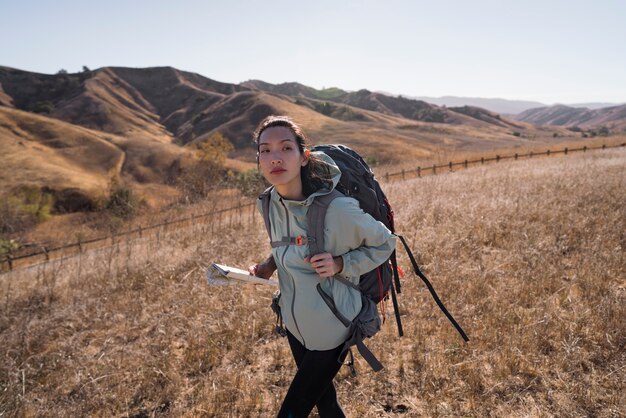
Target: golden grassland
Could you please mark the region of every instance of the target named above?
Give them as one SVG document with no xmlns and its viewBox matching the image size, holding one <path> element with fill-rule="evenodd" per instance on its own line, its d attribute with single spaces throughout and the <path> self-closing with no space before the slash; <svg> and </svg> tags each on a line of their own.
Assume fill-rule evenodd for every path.
<svg viewBox="0 0 626 418">
<path fill-rule="evenodd" d="M 359 376 L 353 378 L 343 369 L 337 379 L 338 394 L 347 413 L 352 417 L 407 416 L 617 417 L 625 414 L 626 349 L 626 149 L 613 150 L 496 164 L 443 175 L 391 183 L 384 186 L 396 211 L 398 232 L 404 234 L 444 302 L 472 339 L 465 345 L 417 278 L 407 273 L 400 301 L 406 337 L 398 338 L 389 303 L 384 329 L 367 344 L 386 367 L 377 375 L 357 356 Z M 202 270 L 212 261 L 244 266 L 260 260 L 269 250 L 259 216 L 253 220 L 224 218 L 163 233 L 156 239 L 123 243 L 94 255 L 0 276 L 0 416 L 210 416 L 223 417 L 274 416 L 295 370 L 286 341 L 272 334 L 274 319 L 269 307 L 271 290 L 263 287 L 207 287 Z M 400 263 L 407 272 L 410 266 L 400 250 Z"/>
<path fill-rule="evenodd" d="M 48 221 L 41 223 L 26 231 L 14 234 L 10 237 L 22 243 L 34 243 L 51 248 L 110 235 L 113 228 L 117 233 L 210 212 L 226 207 L 236 206 L 246 198 L 233 189 L 213 191 L 206 200 L 190 204 L 180 204 L 180 191 L 173 186 L 153 183 L 134 183 L 133 188 L 148 204 L 134 217 L 127 221 L 118 218 L 113 224 L 108 214 L 99 212 L 84 212 L 65 214 L 55 214 Z M 487 149 L 482 140 L 476 143 L 473 150 L 441 147 L 432 153 L 427 152 L 420 158 L 415 158 L 408 162 L 372 165 L 377 176 L 384 181 L 386 173 L 397 174 L 404 170 L 408 173 L 406 177 L 416 176 L 416 167 L 424 169 L 424 176 L 430 173 L 426 170 L 434 164 L 443 165 L 449 162 L 461 162 L 465 160 L 478 160 L 482 157 L 493 158 L 497 155 L 511 156 L 516 153 L 523 154 L 542 152 L 548 150 L 561 152 L 564 148 L 579 149 L 583 147 L 619 146 L 626 143 L 626 135 L 612 135 L 607 137 L 585 138 L 536 138 L 531 142 L 520 143 L 513 147 Z M 256 169 L 256 165 L 239 160 L 227 159 L 226 166 L 235 172 Z M 367 157 L 377 154 L 372 149 L 370 144 L 359 150 Z M 396 175 L 391 180 L 402 179 Z M 224 199 L 225 193 L 229 198 Z"/>
</svg>

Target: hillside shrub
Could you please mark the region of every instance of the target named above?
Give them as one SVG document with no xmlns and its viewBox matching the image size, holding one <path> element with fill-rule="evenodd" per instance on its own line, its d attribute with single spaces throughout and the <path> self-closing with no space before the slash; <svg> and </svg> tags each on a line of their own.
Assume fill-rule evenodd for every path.
<svg viewBox="0 0 626 418">
<path fill-rule="evenodd" d="M 12 239 L 9 239 L 0 237 L 0 258 L 3 258 L 5 255 L 10 254 L 14 252 L 20 248 L 20 247 L 19 243 Z"/>
<path fill-rule="evenodd" d="M 184 200 L 189 201 L 196 201 L 205 197 L 211 191 L 227 183 L 229 175 L 225 167 L 226 160 L 228 153 L 234 149 L 230 141 L 220 132 L 216 132 L 209 136 L 206 141 L 198 145 L 195 154 L 195 161 L 188 167 L 182 171 L 177 180 L 178 186 L 183 193 Z"/>
<path fill-rule="evenodd" d="M 371 167 L 374 167 L 378 165 L 379 163 L 378 158 L 375 156 L 365 156 L 364 159 L 367 164 Z"/>
<path fill-rule="evenodd" d="M 35 103 L 32 107 L 32 111 L 35 113 L 42 113 L 49 114 L 53 111 L 55 107 L 53 103 L 49 101 L 40 101 Z"/>
<path fill-rule="evenodd" d="M 253 169 L 245 172 L 234 174 L 231 181 L 234 187 L 240 190 L 243 195 L 248 196 L 255 196 L 260 194 L 268 187 L 268 183 L 258 169 Z"/>
<path fill-rule="evenodd" d="M 123 219 L 129 219 L 136 215 L 141 207 L 145 205 L 145 200 L 136 193 L 132 188 L 117 184 L 112 187 L 111 192 L 105 204 L 105 209 L 114 216 Z"/>
<path fill-rule="evenodd" d="M 12 233 L 22 231 L 31 227 L 50 218 L 52 209 L 54 205 L 54 198 L 51 194 L 47 193 L 36 187 L 23 187 L 12 192 L 0 199 L 0 233 Z"/>
</svg>

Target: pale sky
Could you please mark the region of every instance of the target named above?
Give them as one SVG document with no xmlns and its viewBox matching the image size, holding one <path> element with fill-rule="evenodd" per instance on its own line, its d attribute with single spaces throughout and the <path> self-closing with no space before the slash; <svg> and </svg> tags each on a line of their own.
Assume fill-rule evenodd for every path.
<svg viewBox="0 0 626 418">
<path fill-rule="evenodd" d="M 83 64 L 92 69 L 108 66 L 146 67 L 167 66 L 198 73 L 212 79 L 233 84 L 255 78 L 272 83 L 296 81 L 315 88 L 335 86 L 347 90 L 365 89 L 409 96 L 458 96 L 533 100 L 545 103 L 626 102 L 626 0 L 517 0 L 295 1 L 136 0 L 91 2 L 84 0 L 0 0 L 0 65 L 44 73 L 55 73 L 62 68 L 70 72 L 81 71 Z"/>
</svg>

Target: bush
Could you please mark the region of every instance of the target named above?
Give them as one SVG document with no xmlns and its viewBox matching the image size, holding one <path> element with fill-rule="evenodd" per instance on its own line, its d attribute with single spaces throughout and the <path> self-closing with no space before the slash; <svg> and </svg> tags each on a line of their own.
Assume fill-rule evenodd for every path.
<svg viewBox="0 0 626 418">
<path fill-rule="evenodd" d="M 128 219 L 134 216 L 145 203 L 144 199 L 140 197 L 129 187 L 117 185 L 114 185 L 108 199 L 105 204 L 105 208 L 114 216 L 123 219 Z"/>
<path fill-rule="evenodd" d="M 378 165 L 378 160 L 376 156 L 366 156 L 364 159 L 367 164 L 371 167 L 376 167 L 374 166 Z"/>
<path fill-rule="evenodd" d="M 235 174 L 232 178 L 233 178 L 232 182 L 235 187 L 240 190 L 243 195 L 250 196 L 256 196 L 262 193 L 268 186 L 268 184 L 259 170 L 255 169 L 244 172 Z"/>
<path fill-rule="evenodd" d="M 15 251 L 19 249 L 20 245 L 15 241 L 11 239 L 7 239 L 3 238 L 0 237 L 0 257 L 2 257 Z"/>
<path fill-rule="evenodd" d="M 25 187 L 16 190 L 0 199 L 0 233 L 9 233 L 22 231 L 31 227 L 40 222 L 48 220 L 51 215 L 51 210 L 54 205 L 54 197 L 50 194 L 44 192 L 40 189 L 36 187 Z"/>
<path fill-rule="evenodd" d="M 184 195 L 185 200 L 190 201 L 195 201 L 206 197 L 209 191 L 216 189 L 225 183 L 228 178 L 228 172 L 225 167 L 226 158 L 228 153 L 233 150 L 233 146 L 221 133 L 217 132 L 209 136 L 206 141 L 198 145 L 195 155 L 195 162 L 190 166 L 181 172 L 177 180 L 178 185 Z"/>
<path fill-rule="evenodd" d="M 39 101 L 41 102 L 37 102 L 33 105 L 32 110 L 35 113 L 41 113 L 50 114 L 54 109 L 55 108 L 52 102 L 48 101 Z"/>
</svg>

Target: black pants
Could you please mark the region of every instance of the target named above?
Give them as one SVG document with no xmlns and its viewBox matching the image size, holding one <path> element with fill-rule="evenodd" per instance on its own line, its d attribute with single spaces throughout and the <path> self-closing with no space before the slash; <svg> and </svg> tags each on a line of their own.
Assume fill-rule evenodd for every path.
<svg viewBox="0 0 626 418">
<path fill-rule="evenodd" d="M 321 351 L 314 351 L 306 349 L 291 333 L 286 332 L 292 353 L 298 369 L 294 377 L 278 414 L 279 418 L 291 418 L 308 417 L 314 406 L 318 407 L 318 412 L 321 418 L 346 417 L 338 402 L 333 380 L 340 368 L 347 353 L 343 354 L 339 362 L 339 358 L 343 344 L 334 349 Z"/>
</svg>

